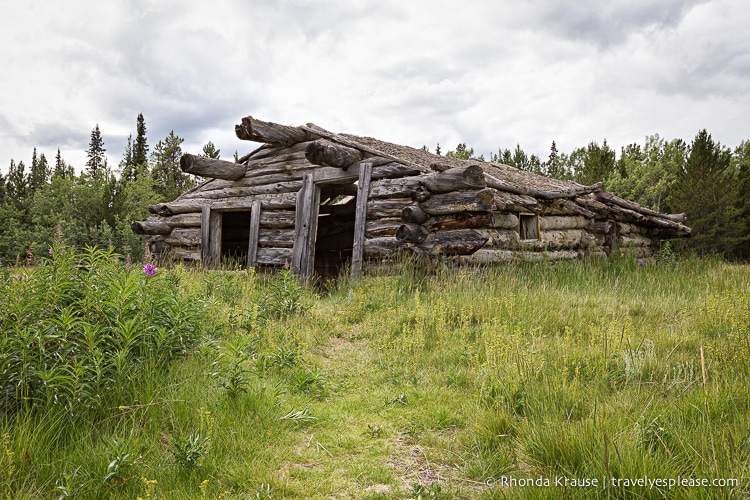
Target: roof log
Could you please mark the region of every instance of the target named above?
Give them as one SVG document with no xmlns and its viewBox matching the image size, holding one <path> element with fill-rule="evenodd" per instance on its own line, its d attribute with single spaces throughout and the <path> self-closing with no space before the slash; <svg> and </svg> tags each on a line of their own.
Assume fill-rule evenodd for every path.
<svg viewBox="0 0 750 500">
<path fill-rule="evenodd" d="M 228 162 L 223 160 L 189 154 L 184 154 L 181 158 L 180 163 L 180 167 L 183 172 L 203 177 L 235 181 L 244 177 L 246 173 L 246 166 L 240 163 Z"/>
<path fill-rule="evenodd" d="M 310 132 L 303 130 L 298 127 L 287 126 L 263 121 L 256 119 L 251 116 L 243 117 L 241 124 L 235 125 L 235 131 L 238 138 L 244 140 L 286 146 L 310 140 L 311 136 Z"/>
</svg>

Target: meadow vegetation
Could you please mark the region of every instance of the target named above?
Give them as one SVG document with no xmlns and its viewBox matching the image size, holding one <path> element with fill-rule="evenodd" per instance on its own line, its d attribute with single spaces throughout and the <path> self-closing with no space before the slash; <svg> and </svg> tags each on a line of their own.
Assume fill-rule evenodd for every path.
<svg viewBox="0 0 750 500">
<path fill-rule="evenodd" d="M 708 259 L 667 260 L 641 268 L 631 259 L 476 268 L 427 269 L 409 261 L 397 272 L 329 283 L 326 290 L 300 285 L 289 272 L 269 276 L 249 270 L 209 271 L 181 267 L 149 269 L 130 264 L 111 252 L 94 249 L 76 252 L 59 243 L 37 267 L 0 269 L 0 499 L 61 498 L 226 499 L 297 498 L 734 498 L 750 495 L 750 331 L 750 267 Z M 645 479 L 738 480 L 725 486 L 638 486 L 623 480 Z M 548 479 L 549 487 L 526 483 Z"/>
</svg>

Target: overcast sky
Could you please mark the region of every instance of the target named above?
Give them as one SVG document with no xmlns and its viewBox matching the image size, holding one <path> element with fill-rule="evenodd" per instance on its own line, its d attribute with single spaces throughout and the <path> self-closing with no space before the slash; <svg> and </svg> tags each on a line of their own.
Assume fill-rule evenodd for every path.
<svg viewBox="0 0 750 500">
<path fill-rule="evenodd" d="M 52 161 L 59 146 L 65 160 L 81 169 L 92 128 L 99 123 L 112 167 L 122 159 L 128 134 L 135 135 L 136 115 L 144 113 L 150 149 L 171 130 L 184 139 L 183 151 L 197 153 L 211 139 L 229 160 L 236 149 L 242 155 L 258 145 L 235 139 L 234 126 L 245 115 L 293 126 L 312 122 L 330 130 L 368 136 L 416 147 L 441 145 L 444 153 L 462 141 L 484 155 L 520 144 L 527 152 L 546 157 L 553 139 L 562 153 L 604 138 L 616 149 L 656 133 L 667 139 L 682 138 L 689 142 L 704 127 L 716 140 L 733 148 L 750 137 L 750 4 L 745 0 L 587 0 L 443 1 L 439 0 L 243 1 L 180 2 L 173 0 L 87 1 L 26 0 L 0 3 L 0 170 L 6 174 L 11 158 L 29 163 L 34 146 Z"/>
</svg>

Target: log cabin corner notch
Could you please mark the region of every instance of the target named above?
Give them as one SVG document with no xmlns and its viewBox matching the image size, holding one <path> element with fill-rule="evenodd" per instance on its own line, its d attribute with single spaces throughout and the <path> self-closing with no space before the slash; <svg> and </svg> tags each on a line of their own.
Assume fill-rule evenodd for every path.
<svg viewBox="0 0 750 500">
<path fill-rule="evenodd" d="M 148 245 L 152 254 L 215 266 L 230 258 L 247 266 L 289 266 L 302 277 L 335 275 L 348 262 L 353 274 L 388 264 L 399 251 L 426 257 L 442 256 L 447 260 L 462 263 L 487 263 L 520 260 L 573 259 L 591 255 L 605 256 L 624 251 L 634 252 L 638 259 L 653 259 L 661 240 L 690 236 L 684 214 L 661 214 L 602 190 L 601 183 L 589 186 L 544 177 L 501 164 L 443 157 L 422 150 L 365 137 L 333 133 L 312 124 L 295 127 L 266 122 L 247 116 L 234 128 L 238 138 L 263 143 L 236 163 L 185 154 L 180 161 L 182 170 L 207 179 L 171 202 L 148 206 L 154 217 L 131 224 L 135 233 L 149 235 Z"/>
</svg>

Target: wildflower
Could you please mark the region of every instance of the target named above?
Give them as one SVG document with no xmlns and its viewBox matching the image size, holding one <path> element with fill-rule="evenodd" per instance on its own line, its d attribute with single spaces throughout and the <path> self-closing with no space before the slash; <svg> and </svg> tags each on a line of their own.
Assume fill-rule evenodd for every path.
<svg viewBox="0 0 750 500">
<path fill-rule="evenodd" d="M 153 277 L 156 273 L 158 269 L 154 266 L 150 264 L 145 264 L 143 268 L 143 270 L 149 277 Z"/>
<path fill-rule="evenodd" d="M 51 248 L 49 248 L 48 253 L 51 257 L 53 254 L 53 249 Z"/>
</svg>

